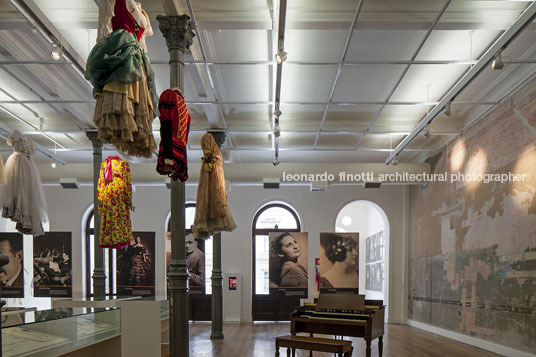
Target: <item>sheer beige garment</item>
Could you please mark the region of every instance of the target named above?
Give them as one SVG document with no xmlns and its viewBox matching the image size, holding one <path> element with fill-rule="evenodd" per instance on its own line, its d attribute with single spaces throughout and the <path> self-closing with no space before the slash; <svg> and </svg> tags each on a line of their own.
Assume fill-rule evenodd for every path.
<svg viewBox="0 0 536 357">
<path fill-rule="evenodd" d="M 236 225 L 227 205 L 227 197 L 225 185 L 225 180 L 221 156 L 219 149 L 212 135 L 208 133 L 201 138 L 201 145 L 204 155 L 202 159 L 202 163 L 197 194 L 196 212 L 193 231 L 194 236 L 198 238 L 206 238 L 215 233 L 223 231 L 231 231 L 235 229 Z"/>
</svg>

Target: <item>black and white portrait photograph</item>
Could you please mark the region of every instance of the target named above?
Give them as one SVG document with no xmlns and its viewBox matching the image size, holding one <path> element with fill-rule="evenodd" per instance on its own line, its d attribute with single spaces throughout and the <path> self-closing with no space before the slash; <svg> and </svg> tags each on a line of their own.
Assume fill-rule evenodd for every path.
<svg viewBox="0 0 536 357">
<path fill-rule="evenodd" d="M 0 285 L 2 289 L 2 297 L 7 298 L 20 298 L 24 297 L 24 290 L 23 239 L 22 233 L 0 233 L 0 253 L 6 256 L 10 261 L 2 267 L 0 267 Z"/>
<path fill-rule="evenodd" d="M 269 288 L 308 288 L 308 233 L 304 232 L 271 232 L 269 235 L 270 248 L 269 267 Z"/>
<path fill-rule="evenodd" d="M 130 245 L 121 248 L 117 250 L 117 295 L 123 295 L 154 296 L 155 292 L 155 232 L 133 232 L 133 237 Z"/>
<path fill-rule="evenodd" d="M 202 239 L 198 239 L 194 238 L 193 233 L 188 229 L 185 234 L 185 243 L 186 261 L 188 266 L 189 278 L 189 286 L 192 288 L 205 288 L 205 241 Z M 166 232 L 166 272 L 169 272 L 169 270 L 171 259 L 171 232 Z"/>
<path fill-rule="evenodd" d="M 72 297 L 72 253 L 71 232 L 45 232 L 44 236 L 33 237 L 33 274 L 34 296 L 39 297 Z"/>
<path fill-rule="evenodd" d="M 326 288 L 345 289 L 357 289 L 359 285 L 359 233 L 320 233 L 320 287 L 326 289 Z"/>
</svg>

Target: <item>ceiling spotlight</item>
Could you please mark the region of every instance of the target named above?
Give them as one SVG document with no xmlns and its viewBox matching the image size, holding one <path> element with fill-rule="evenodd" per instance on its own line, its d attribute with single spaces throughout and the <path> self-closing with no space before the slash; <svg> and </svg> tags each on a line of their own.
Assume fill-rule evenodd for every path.
<svg viewBox="0 0 536 357">
<path fill-rule="evenodd" d="M 282 112 L 278 109 L 274 111 L 273 114 L 274 118 L 279 118 L 281 116 Z"/>
<path fill-rule="evenodd" d="M 58 45 L 54 43 L 52 46 L 51 55 L 52 59 L 56 61 L 60 61 L 63 53 L 61 45 L 59 47 Z"/>
<path fill-rule="evenodd" d="M 277 158 L 272 162 L 274 166 L 280 165 L 278 164 L 280 163 L 278 159 Z"/>
<path fill-rule="evenodd" d="M 426 138 L 428 138 L 430 135 L 430 129 L 429 124 L 426 124 L 422 131 L 423 136 Z"/>
<path fill-rule="evenodd" d="M 494 58 L 494 59 L 492 63 L 492 69 L 495 70 L 499 70 L 503 69 L 504 65 L 504 63 L 502 59 L 502 56 L 501 51 L 498 51 Z"/>
<path fill-rule="evenodd" d="M 451 104 L 450 102 L 446 104 L 444 108 L 444 112 L 443 112 L 445 116 L 450 117 L 452 113 L 451 108 Z"/>
<path fill-rule="evenodd" d="M 56 168 L 56 162 L 54 161 L 52 161 L 51 166 L 52 168 Z"/>
<path fill-rule="evenodd" d="M 398 155 L 396 155 L 392 161 L 392 165 L 394 166 L 398 165 Z"/>
<path fill-rule="evenodd" d="M 280 64 L 286 60 L 287 58 L 287 53 L 282 49 L 284 48 L 280 48 L 274 57 L 275 61 L 279 64 Z"/>
</svg>

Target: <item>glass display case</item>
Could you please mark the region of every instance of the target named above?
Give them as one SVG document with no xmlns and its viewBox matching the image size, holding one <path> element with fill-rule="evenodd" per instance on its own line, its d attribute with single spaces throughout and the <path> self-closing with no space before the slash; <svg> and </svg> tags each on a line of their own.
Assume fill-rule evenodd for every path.
<svg viewBox="0 0 536 357">
<path fill-rule="evenodd" d="M 48 310 L 24 312 L 2 316 L 2 357 L 19 356 L 36 356 L 43 357 L 54 356 L 79 349 L 89 345 L 115 337 L 121 334 L 119 309 L 109 308 L 60 308 Z"/>
</svg>

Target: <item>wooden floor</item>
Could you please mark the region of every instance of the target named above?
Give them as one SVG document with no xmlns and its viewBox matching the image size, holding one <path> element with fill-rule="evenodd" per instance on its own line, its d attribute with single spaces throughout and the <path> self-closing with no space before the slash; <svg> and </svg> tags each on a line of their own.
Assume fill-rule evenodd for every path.
<svg viewBox="0 0 536 357">
<path fill-rule="evenodd" d="M 248 356 L 261 357 L 275 356 L 275 344 L 274 340 L 276 336 L 289 334 L 289 323 L 224 324 L 225 340 L 210 340 L 211 327 L 210 323 L 191 323 L 190 328 L 190 357 L 210 357 L 214 356 L 231 357 L 244 357 Z M 385 324 L 383 356 L 388 357 L 410 356 L 412 357 L 451 356 L 461 357 L 500 356 L 493 353 L 406 325 L 392 324 Z M 352 338 L 354 350 L 353 356 L 365 356 L 365 343 L 363 339 L 357 338 Z M 378 356 L 377 339 L 372 342 L 372 356 Z M 315 352 L 313 356 L 329 356 L 329 354 Z M 296 356 L 308 356 L 308 352 L 303 351 Z M 167 355 L 167 346 L 163 346 L 163 356 Z M 286 350 L 281 348 L 280 352 L 282 356 L 286 356 Z"/>
</svg>

